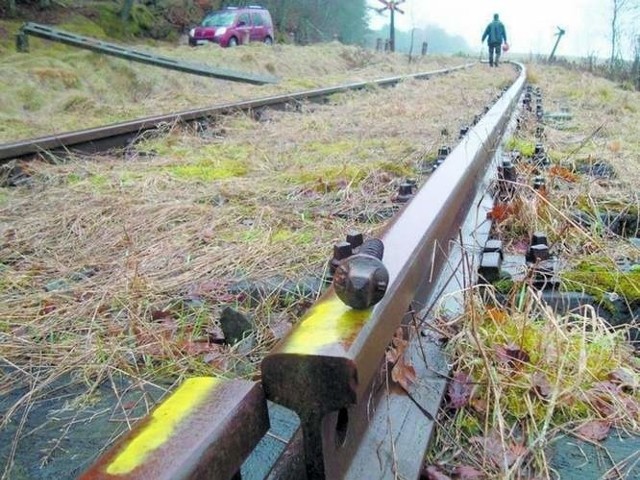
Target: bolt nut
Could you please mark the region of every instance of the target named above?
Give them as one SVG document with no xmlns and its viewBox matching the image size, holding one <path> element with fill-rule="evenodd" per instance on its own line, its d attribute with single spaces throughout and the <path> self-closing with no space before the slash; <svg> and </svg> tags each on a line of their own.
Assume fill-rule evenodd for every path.
<svg viewBox="0 0 640 480">
<path fill-rule="evenodd" d="M 532 247 L 534 245 L 547 245 L 548 247 L 548 242 L 547 235 L 543 232 L 537 231 L 532 234 L 531 243 Z"/>
<path fill-rule="evenodd" d="M 361 232 L 353 231 L 347 233 L 346 240 L 347 243 L 351 245 L 352 251 L 356 249 L 362 245 L 364 240 L 363 235 Z"/>
</svg>

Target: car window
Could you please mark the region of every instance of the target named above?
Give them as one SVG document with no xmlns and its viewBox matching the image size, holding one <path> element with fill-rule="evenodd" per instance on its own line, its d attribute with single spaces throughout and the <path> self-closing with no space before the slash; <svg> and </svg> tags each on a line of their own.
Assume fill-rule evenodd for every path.
<svg viewBox="0 0 640 480">
<path fill-rule="evenodd" d="M 252 21 L 254 26 L 261 26 L 265 25 L 264 19 L 261 13 L 257 12 L 253 12 L 252 15 Z"/>
<path fill-rule="evenodd" d="M 205 18 L 202 23 L 202 27 L 221 27 L 225 26 L 227 27 L 232 25 L 235 17 L 235 13 L 231 12 L 215 12 Z"/>
<path fill-rule="evenodd" d="M 251 24 L 250 21 L 249 14 L 247 13 L 243 13 L 239 15 L 237 24 L 239 25 L 241 22 L 245 22 L 243 23 L 248 26 Z"/>
</svg>

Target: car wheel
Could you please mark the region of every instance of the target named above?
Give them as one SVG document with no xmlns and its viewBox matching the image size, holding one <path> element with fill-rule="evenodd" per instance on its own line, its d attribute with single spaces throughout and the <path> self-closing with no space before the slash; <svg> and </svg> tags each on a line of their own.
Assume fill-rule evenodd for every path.
<svg viewBox="0 0 640 480">
<path fill-rule="evenodd" d="M 272 45 L 273 43 L 273 39 L 269 36 L 267 36 L 264 40 L 264 44 L 267 45 Z"/>
<path fill-rule="evenodd" d="M 234 47 L 238 45 L 238 39 L 237 41 L 236 37 L 231 37 L 228 42 L 228 47 Z"/>
</svg>

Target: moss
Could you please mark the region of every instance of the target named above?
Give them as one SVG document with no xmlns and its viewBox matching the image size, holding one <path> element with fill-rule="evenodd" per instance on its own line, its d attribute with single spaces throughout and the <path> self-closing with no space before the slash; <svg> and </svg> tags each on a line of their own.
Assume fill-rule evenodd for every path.
<svg viewBox="0 0 640 480">
<path fill-rule="evenodd" d="M 507 294 L 511 292 L 514 286 L 514 281 L 510 278 L 501 278 L 493 284 L 497 292 L 503 294 Z"/>
<path fill-rule="evenodd" d="M 523 156 L 528 157 L 533 157 L 535 149 L 535 143 L 514 137 L 512 137 L 506 141 L 505 148 L 508 150 L 516 150 L 520 152 Z"/>
<path fill-rule="evenodd" d="M 621 272 L 612 261 L 606 258 L 595 258 L 580 262 L 574 269 L 561 274 L 564 289 L 571 291 L 583 291 L 594 296 L 597 300 L 604 302 L 606 307 L 610 302 L 609 294 L 614 293 L 623 298 L 630 304 L 640 301 L 640 271 Z"/>
<path fill-rule="evenodd" d="M 252 151 L 252 147 L 244 145 L 222 144 L 213 144 L 200 147 L 196 147 L 177 144 L 172 145 L 160 143 L 156 147 L 156 151 L 161 155 L 172 157 L 179 160 L 186 159 L 187 163 L 174 164 L 168 167 L 160 167 L 161 170 L 165 170 L 182 179 L 190 180 L 209 181 L 246 175 L 249 170 L 249 161 Z"/>
<path fill-rule="evenodd" d="M 314 233 L 310 231 L 306 231 L 285 229 L 280 229 L 271 234 L 271 239 L 272 243 L 289 243 L 298 245 L 309 244 L 313 242 L 316 238 Z"/>
<path fill-rule="evenodd" d="M 474 436 L 480 434 L 482 430 L 480 421 L 476 417 L 466 410 L 461 410 L 457 416 L 455 421 L 456 427 L 460 429 L 463 433 L 469 436 Z"/>
</svg>

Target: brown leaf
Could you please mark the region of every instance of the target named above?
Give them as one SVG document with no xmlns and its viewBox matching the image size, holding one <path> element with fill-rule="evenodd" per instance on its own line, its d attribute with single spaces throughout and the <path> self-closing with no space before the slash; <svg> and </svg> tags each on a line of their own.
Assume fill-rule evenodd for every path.
<svg viewBox="0 0 640 480">
<path fill-rule="evenodd" d="M 488 437 L 471 437 L 470 441 L 481 446 L 488 459 L 492 461 L 494 465 L 500 468 L 512 466 L 522 455 L 526 454 L 527 450 L 524 446 L 505 441 L 504 444 L 497 431 L 493 431 Z"/>
<path fill-rule="evenodd" d="M 479 480 L 485 478 L 485 474 L 482 472 L 470 466 L 462 465 L 455 468 L 455 474 L 462 480 Z"/>
<path fill-rule="evenodd" d="M 508 318 L 507 314 L 504 310 L 497 308 L 493 307 L 487 309 L 487 317 L 497 324 L 504 324 Z"/>
<path fill-rule="evenodd" d="M 416 372 L 413 366 L 405 361 L 404 357 L 400 357 L 392 369 L 391 373 L 391 377 L 393 381 L 399 384 L 405 391 L 409 392 L 412 384 L 415 383 L 417 377 Z"/>
<path fill-rule="evenodd" d="M 440 471 L 437 467 L 433 465 L 428 465 L 421 474 L 421 479 L 434 480 L 452 480 L 449 476 Z"/>
<path fill-rule="evenodd" d="M 543 398 L 547 398 L 550 396 L 552 388 L 546 375 L 543 372 L 537 371 L 532 375 L 532 385 L 533 389 L 539 396 Z"/>
<path fill-rule="evenodd" d="M 474 397 L 470 399 L 469 404 L 479 413 L 484 413 L 487 411 L 488 405 L 486 400 L 487 399 Z"/>
<path fill-rule="evenodd" d="M 524 363 L 528 363 L 530 360 L 528 353 L 517 346 L 518 345 L 511 344 L 504 346 L 496 346 L 496 355 L 498 359 L 501 363 L 507 363 L 512 368 L 520 367 Z"/>
<path fill-rule="evenodd" d="M 219 351 L 221 347 L 219 345 L 215 345 L 211 344 L 207 341 L 182 340 L 177 343 L 179 350 L 187 355 L 191 356 L 195 356 L 213 351 Z"/>
<path fill-rule="evenodd" d="M 600 420 L 594 420 L 589 422 L 588 422 L 581 426 L 576 431 L 580 436 L 589 440 L 598 441 L 604 440 L 607 437 L 611 427 L 611 424 L 608 422 Z"/>
<path fill-rule="evenodd" d="M 500 223 L 512 216 L 514 212 L 511 204 L 500 203 L 496 203 L 492 210 L 487 213 L 487 218 L 496 222 L 496 223 Z"/>
<path fill-rule="evenodd" d="M 469 376 L 464 372 L 458 370 L 449 384 L 448 389 L 449 402 L 452 408 L 457 409 L 461 408 L 468 404 L 472 393 L 473 385 Z"/>
<path fill-rule="evenodd" d="M 554 165 L 549 168 L 549 172 L 550 176 L 561 178 L 568 182 L 576 182 L 577 178 L 575 174 L 565 167 L 563 167 L 558 165 Z"/>
<path fill-rule="evenodd" d="M 628 368 L 623 367 L 619 367 L 613 371 L 609 375 L 609 380 L 614 383 L 619 384 L 621 388 L 625 388 L 634 391 L 638 390 L 640 387 L 640 379 L 638 375 L 632 370 Z"/>
</svg>

